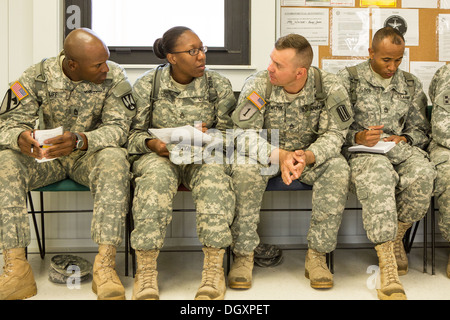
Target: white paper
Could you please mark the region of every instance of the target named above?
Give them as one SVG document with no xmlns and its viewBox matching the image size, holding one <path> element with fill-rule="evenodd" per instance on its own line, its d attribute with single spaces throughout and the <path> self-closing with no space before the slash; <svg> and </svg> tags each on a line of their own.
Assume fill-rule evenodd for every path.
<svg viewBox="0 0 450 320">
<path fill-rule="evenodd" d="M 429 88 L 432 79 L 437 70 L 445 64 L 444 62 L 430 62 L 426 61 L 424 62 L 420 62 L 412 61 L 410 64 L 410 72 L 420 79 L 423 86 L 423 90 L 427 96 L 430 105 L 431 101 L 428 95 Z"/>
<path fill-rule="evenodd" d="M 345 68 L 346 67 L 354 66 L 367 60 L 356 60 L 336 59 L 323 59 L 322 62 L 322 69 L 325 71 L 336 74 L 341 70 Z"/>
<path fill-rule="evenodd" d="M 399 69 L 404 70 L 402 71 L 410 72 L 410 48 L 405 48 L 404 55 L 402 61 L 403 62 L 399 65 Z"/>
<path fill-rule="evenodd" d="M 284 6 L 304 6 L 306 1 L 304 0 L 283 0 L 281 5 Z"/>
<path fill-rule="evenodd" d="M 310 43 L 311 45 L 321 46 L 319 45 L 327 46 L 329 43 L 329 8 L 282 8 L 281 13 L 281 36 L 284 36 L 293 33 L 299 34 L 305 37 Z"/>
<path fill-rule="evenodd" d="M 332 10 L 332 56 L 367 56 L 368 52 L 370 35 L 370 9 L 346 8 L 341 8 L 335 9 Z"/>
<path fill-rule="evenodd" d="M 361 152 L 376 153 L 383 154 L 388 152 L 394 147 L 395 147 L 396 143 L 392 141 L 384 142 L 386 141 L 379 141 L 376 145 L 372 147 L 368 147 L 363 145 L 356 145 L 349 148 L 348 151 L 353 152 Z"/>
<path fill-rule="evenodd" d="M 437 2 L 437 0 L 402 0 L 402 8 L 436 8 L 438 7 Z"/>
<path fill-rule="evenodd" d="M 204 145 L 213 141 L 213 137 L 189 125 L 184 126 L 172 128 L 150 129 L 148 131 L 162 141 L 167 144 L 175 144 L 198 145 Z"/>
<path fill-rule="evenodd" d="M 313 57 L 312 66 L 318 67 L 319 69 L 319 47 L 317 46 L 312 46 L 313 53 Z"/>
<path fill-rule="evenodd" d="M 354 7 L 355 5 L 355 0 L 331 0 L 330 3 L 330 5 L 334 7 L 341 6 L 345 6 Z"/>
<path fill-rule="evenodd" d="M 404 36 L 406 42 L 406 46 L 419 46 L 419 9 L 382 9 L 374 8 L 372 12 L 372 27 L 374 33 L 383 27 L 390 26 L 399 30 Z"/>
<path fill-rule="evenodd" d="M 306 6 L 330 6 L 330 0 L 306 0 L 305 3 Z"/>
<path fill-rule="evenodd" d="M 439 53 L 439 61 L 450 61 L 450 14 L 439 14 L 438 20 L 439 22 L 438 31 Z"/>
<path fill-rule="evenodd" d="M 440 0 L 440 8 L 443 9 L 450 9 L 450 0 Z"/>
<path fill-rule="evenodd" d="M 35 130 L 34 133 L 34 138 L 39 144 L 42 148 L 47 148 L 53 145 L 49 144 L 45 144 L 44 142 L 48 139 L 54 138 L 63 134 L 63 127 L 61 126 L 53 129 L 39 130 Z M 40 163 L 55 160 L 53 159 L 48 159 L 44 158 L 42 159 L 36 159 L 37 162 Z"/>
<path fill-rule="evenodd" d="M 281 5 L 282 6 L 333 6 L 331 7 L 343 6 L 354 7 L 355 5 L 355 0 L 301 0 L 282 0 Z"/>
</svg>

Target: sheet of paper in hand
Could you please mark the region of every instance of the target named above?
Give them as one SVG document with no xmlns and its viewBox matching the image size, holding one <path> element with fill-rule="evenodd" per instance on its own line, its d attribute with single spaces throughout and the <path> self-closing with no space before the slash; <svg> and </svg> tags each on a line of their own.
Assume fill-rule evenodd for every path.
<svg viewBox="0 0 450 320">
<path fill-rule="evenodd" d="M 58 136 L 63 134 L 63 127 L 61 126 L 53 129 L 39 130 L 35 130 L 34 133 L 34 139 L 38 141 L 38 142 L 42 148 L 47 148 L 51 146 L 52 145 L 45 144 L 44 141 Z M 40 163 L 42 162 L 51 161 L 55 159 L 48 159 L 44 158 L 42 159 L 36 159 L 36 161 Z"/>
<path fill-rule="evenodd" d="M 213 140 L 213 137 L 197 129 L 190 125 L 183 126 L 174 128 L 168 128 L 156 129 L 152 128 L 148 130 L 150 134 L 152 134 L 162 141 L 167 144 L 175 144 L 194 145 L 198 146 L 205 145 L 209 143 Z"/>
<path fill-rule="evenodd" d="M 348 151 L 353 152 L 362 152 L 375 153 L 384 154 L 390 151 L 396 144 L 395 142 L 391 141 L 386 142 L 384 141 L 379 141 L 376 145 L 372 147 L 368 147 L 363 145 L 356 145 L 349 148 Z"/>
</svg>

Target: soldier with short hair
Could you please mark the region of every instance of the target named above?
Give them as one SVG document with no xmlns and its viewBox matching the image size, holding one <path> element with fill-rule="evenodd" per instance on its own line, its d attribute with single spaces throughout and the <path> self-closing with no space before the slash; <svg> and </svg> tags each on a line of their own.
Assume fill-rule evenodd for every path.
<svg viewBox="0 0 450 320">
<path fill-rule="evenodd" d="M 260 241 L 257 230 L 263 195 L 269 178 L 280 175 L 288 186 L 296 179 L 313 186 L 312 211 L 311 223 L 308 235 L 308 249 L 305 266 L 305 274 L 313 288 L 331 288 L 333 284 L 333 277 L 326 264 L 326 254 L 334 250 L 337 243 L 337 236 L 347 198 L 349 175 L 349 168 L 345 159 L 341 154 L 341 148 L 350 125 L 353 120 L 348 96 L 335 75 L 311 67 L 313 56 L 311 45 L 303 36 L 292 34 L 278 39 L 270 56 L 271 60 L 267 70 L 255 73 L 247 79 L 243 87 L 236 109 L 232 115 L 236 130 L 236 146 L 238 159 L 232 167 L 232 174 L 236 198 L 236 215 L 232 226 L 234 259 L 228 278 L 229 286 L 233 288 L 250 288 L 252 283 L 252 273 L 254 258 L 254 251 Z"/>
<path fill-rule="evenodd" d="M 434 76 L 430 85 L 429 92 L 430 97 L 433 103 L 431 122 L 432 132 L 432 140 L 429 147 L 430 156 L 432 161 L 436 166 L 437 174 L 435 185 L 435 194 L 439 209 L 439 226 L 443 237 L 450 242 L 450 129 L 450 70 L 449 65 L 445 65 L 438 70 Z M 447 275 L 450 279 L 450 255 L 447 267 Z"/>
<path fill-rule="evenodd" d="M 68 178 L 89 187 L 94 197 L 93 217 L 91 227 L 92 238 L 100 247 L 94 263 L 93 288 L 99 299 L 125 299 L 125 290 L 114 269 L 116 249 L 123 239 L 125 219 L 129 206 L 130 175 L 126 149 L 120 146 L 126 143 L 132 118 L 136 112 L 132 96 L 132 88 L 122 68 L 109 60 L 109 50 L 102 40 L 89 29 L 78 29 L 71 32 L 64 41 L 64 50 L 59 55 L 27 69 L 17 81 L 13 83 L 4 100 L 0 122 L 0 187 L 3 192 L 0 203 L 0 243 L 5 261 L 4 273 L 0 277 L 0 299 L 25 299 L 38 293 L 31 268 L 25 257 L 25 248 L 30 244 L 30 232 L 26 200 L 26 192 Z M 38 119 L 40 129 L 50 129 L 63 126 L 64 134 L 45 141 L 51 147 L 43 148 L 32 136 Z M 43 162 L 35 161 L 42 158 L 54 160 Z"/>
<path fill-rule="evenodd" d="M 157 57 L 167 60 L 167 64 L 160 68 L 152 69 L 141 76 L 133 86 L 133 92 L 136 99 L 137 113 L 132 123 L 128 149 L 131 157 L 134 189 L 133 207 L 134 229 L 131 234 L 131 245 L 136 250 L 137 268 L 133 292 L 133 299 L 152 300 L 159 299 L 159 288 L 157 278 L 157 260 L 160 250 L 163 246 L 167 227 L 172 219 L 172 201 L 181 183 L 191 191 L 196 207 L 197 235 L 203 246 L 204 260 L 201 284 L 194 299 L 223 300 L 226 290 L 223 266 L 224 249 L 231 244 L 231 236 L 230 225 L 234 216 L 235 200 L 231 179 L 225 172 L 223 149 L 217 148 L 211 152 L 205 152 L 208 147 L 195 143 L 183 146 L 176 141 L 164 141 L 147 130 L 200 125 L 202 131 L 215 136 L 220 142 L 231 122 L 229 115 L 235 105 L 235 100 L 230 81 L 218 73 L 205 68 L 207 49 L 197 35 L 188 27 L 173 27 L 164 33 L 163 37 L 156 40 L 153 47 Z M 214 159 L 210 159 L 205 154 L 211 154 Z"/>
<path fill-rule="evenodd" d="M 357 196 L 362 205 L 363 224 L 369 239 L 374 243 L 378 255 L 381 275 L 381 287 L 378 291 L 378 297 L 383 300 L 388 299 L 406 299 L 406 293 L 397 275 L 407 274 L 408 262 L 402 240 L 405 233 L 413 223 L 423 218 L 429 206 L 435 174 L 434 168 L 430 161 L 427 153 L 423 150 L 429 142 L 428 132 L 430 127 L 426 117 L 426 98 L 419 80 L 414 76 L 398 69 L 404 55 L 405 43 L 403 36 L 395 28 L 386 27 L 376 32 L 369 53 L 371 59 L 354 67 L 342 70 L 338 73 L 352 100 L 355 120 L 350 128 L 343 151 L 348 159 L 351 170 L 351 181 L 350 188 Z M 348 153 L 348 147 L 358 144 L 372 147 L 380 141 L 395 141 L 395 147 L 385 154 L 365 153 Z"/>
</svg>

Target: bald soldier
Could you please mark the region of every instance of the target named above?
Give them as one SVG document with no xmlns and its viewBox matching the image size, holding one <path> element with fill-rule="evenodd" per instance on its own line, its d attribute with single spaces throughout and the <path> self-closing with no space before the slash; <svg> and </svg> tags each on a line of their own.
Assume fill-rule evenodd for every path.
<svg viewBox="0 0 450 320">
<path fill-rule="evenodd" d="M 3 101 L 0 118 L 0 187 L 3 193 L 0 202 L 0 244 L 5 262 L 4 272 L 0 277 L 0 299 L 25 299 L 38 293 L 31 268 L 25 257 L 25 248 L 30 244 L 30 232 L 26 201 L 26 192 L 68 178 L 89 187 L 94 198 L 94 205 L 91 232 L 92 239 L 99 245 L 99 252 L 95 259 L 92 287 L 99 299 L 125 299 L 124 288 L 114 269 L 116 248 L 121 243 L 124 229 L 124 219 L 128 209 L 130 175 L 126 149 L 120 147 L 126 142 L 135 108 L 131 93 L 132 89 L 123 69 L 109 60 L 109 49 L 90 29 L 78 29 L 71 32 L 66 38 L 63 51 L 56 57 L 51 58 L 27 69 L 17 81 L 13 82 Z M 64 134 L 43 142 L 52 146 L 44 149 L 32 136 L 37 122 L 40 129 L 64 128 Z M 44 158 L 53 160 L 42 162 L 36 161 Z"/>
</svg>

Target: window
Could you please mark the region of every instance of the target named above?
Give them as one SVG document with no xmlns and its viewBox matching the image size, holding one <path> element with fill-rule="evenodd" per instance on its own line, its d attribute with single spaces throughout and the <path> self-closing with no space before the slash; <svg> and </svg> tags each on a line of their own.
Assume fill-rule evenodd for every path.
<svg viewBox="0 0 450 320">
<path fill-rule="evenodd" d="M 171 0 L 159 1 L 137 0 L 79 0 L 73 1 L 65 0 L 65 31 L 66 35 L 75 28 L 84 27 L 90 28 L 97 32 L 108 45 L 111 53 L 111 60 L 123 64 L 158 64 L 163 62 L 153 54 L 152 47 L 154 40 L 162 36 L 165 31 L 174 26 L 183 25 L 188 27 L 195 31 L 203 42 L 208 48 L 207 60 L 209 65 L 250 65 L 250 46 L 249 42 L 250 26 L 250 0 Z"/>
</svg>

